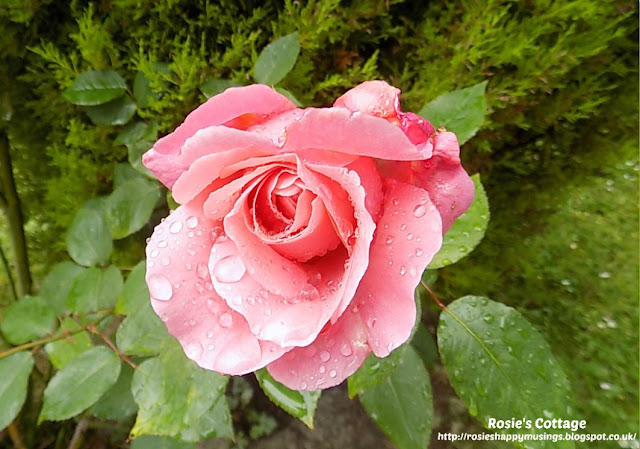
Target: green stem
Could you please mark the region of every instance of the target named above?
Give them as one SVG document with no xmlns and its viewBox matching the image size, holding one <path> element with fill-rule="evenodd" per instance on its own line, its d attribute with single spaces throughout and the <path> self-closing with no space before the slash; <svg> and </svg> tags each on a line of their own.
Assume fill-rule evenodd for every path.
<svg viewBox="0 0 640 449">
<path fill-rule="evenodd" d="M 8 261 L 4 252 L 3 248 L 0 245 L 0 258 L 1 258 L 7 274 L 14 299 L 15 300 L 17 301 L 19 297 L 18 297 L 12 273 Z"/>
<path fill-rule="evenodd" d="M 101 316 L 96 320 L 80 327 L 80 328 L 68 331 L 65 331 L 59 334 L 45 337 L 16 346 L 4 351 L 0 352 L 0 359 L 11 355 L 21 351 L 43 345 L 44 344 L 56 341 L 61 340 L 78 333 L 93 328 L 108 316 L 110 315 L 112 310 L 108 310 L 105 314 Z"/>
<path fill-rule="evenodd" d="M 32 281 L 29 266 L 26 242 L 23 225 L 24 221 L 13 174 L 9 149 L 8 137 L 3 133 L 0 137 L 0 191 L 2 192 L 4 209 L 9 223 L 9 229 L 13 245 L 18 282 L 17 289 L 18 295 L 22 296 L 30 293 Z"/>
</svg>

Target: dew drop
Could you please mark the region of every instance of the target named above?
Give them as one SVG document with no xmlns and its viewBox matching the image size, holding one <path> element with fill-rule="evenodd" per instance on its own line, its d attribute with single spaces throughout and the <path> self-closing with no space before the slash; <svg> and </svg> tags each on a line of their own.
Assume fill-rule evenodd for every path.
<svg viewBox="0 0 640 449">
<path fill-rule="evenodd" d="M 388 244 L 388 245 L 392 243 L 394 239 L 393 236 L 388 236 L 386 239 L 386 244 Z"/>
<path fill-rule="evenodd" d="M 186 224 L 188 228 L 193 229 L 198 225 L 198 220 L 196 217 L 192 216 L 186 219 Z"/>
<path fill-rule="evenodd" d="M 196 274 L 199 278 L 203 279 L 207 279 L 209 274 L 207 266 L 203 264 L 198 264 L 196 268 Z"/>
<path fill-rule="evenodd" d="M 150 252 L 150 257 L 155 258 L 159 253 L 160 252 L 156 249 L 155 249 Z"/>
<path fill-rule="evenodd" d="M 413 212 L 413 215 L 417 218 L 423 217 L 426 213 L 426 207 L 423 205 L 419 205 L 417 206 L 416 206 Z"/>
<path fill-rule="evenodd" d="M 170 300 L 173 294 L 173 289 L 169 280 L 165 277 L 160 275 L 152 276 L 148 279 L 149 291 L 151 297 L 157 300 L 166 301 Z"/>
<path fill-rule="evenodd" d="M 410 233 L 408 233 L 407 236 L 407 240 L 413 240 L 414 236 L 414 234 Z"/>
<path fill-rule="evenodd" d="M 403 266 L 401 266 L 400 271 L 400 275 L 403 276 L 404 276 L 406 272 L 406 268 Z"/>
<path fill-rule="evenodd" d="M 405 231 L 407 227 L 406 224 L 402 224 L 400 227 L 400 230 L 404 231 L 404 229 Z"/>
<path fill-rule="evenodd" d="M 324 350 L 320 352 L 319 357 L 321 361 L 326 362 L 331 358 L 329 357 L 331 357 L 329 352 L 325 350 Z"/>
<path fill-rule="evenodd" d="M 169 229 L 169 232 L 173 234 L 176 234 L 180 232 L 182 228 L 182 222 L 178 221 L 172 223 Z"/>
<path fill-rule="evenodd" d="M 163 257 L 161 260 L 161 265 L 164 266 L 168 266 L 170 263 L 170 259 L 167 257 Z"/>
<path fill-rule="evenodd" d="M 326 367 L 323 365 L 322 364 L 319 368 L 319 372 L 320 374 L 324 374 L 326 371 Z"/>
<path fill-rule="evenodd" d="M 219 323 L 221 327 L 228 328 L 232 325 L 233 318 L 232 317 L 228 312 L 225 312 L 220 315 L 219 319 Z"/>
<path fill-rule="evenodd" d="M 345 343 L 341 346 L 340 350 L 341 354 L 346 357 L 347 357 L 353 354 L 353 351 L 351 346 L 349 343 Z"/>
<path fill-rule="evenodd" d="M 243 277 L 246 272 L 246 267 L 240 258 L 235 255 L 230 255 L 218 261 L 213 270 L 213 275 L 220 283 L 231 283 L 238 282 Z"/>
<path fill-rule="evenodd" d="M 370 320 L 369 318 L 368 324 L 367 322 L 369 328 L 373 329 L 375 327 L 377 320 L 376 318 L 371 318 Z"/>
<path fill-rule="evenodd" d="M 423 252 L 423 250 L 419 248 L 418 247 L 415 251 L 415 255 L 418 257 L 422 256 Z"/>
<path fill-rule="evenodd" d="M 214 335 L 214 332 L 213 331 L 209 331 L 207 335 L 207 338 L 212 339 Z"/>
<path fill-rule="evenodd" d="M 167 242 L 164 240 L 160 240 L 162 241 L 159 241 L 157 246 L 160 248 L 168 247 L 167 246 Z"/>
<path fill-rule="evenodd" d="M 302 381 L 300 385 L 301 389 L 302 390 L 306 390 L 307 386 L 308 386 L 306 382 L 304 381 Z"/>
<path fill-rule="evenodd" d="M 186 347 L 185 352 L 188 357 L 192 359 L 196 358 L 200 356 L 202 352 L 202 347 L 200 344 L 196 343 L 191 343 L 193 344 L 190 344 Z"/>
<path fill-rule="evenodd" d="M 207 348 L 209 351 L 213 351 L 215 349 L 215 345 L 211 344 L 210 343 L 207 347 Z"/>
<path fill-rule="evenodd" d="M 329 372 L 329 376 L 332 378 L 334 378 L 338 375 L 337 374 L 336 370 L 332 370 Z"/>
</svg>

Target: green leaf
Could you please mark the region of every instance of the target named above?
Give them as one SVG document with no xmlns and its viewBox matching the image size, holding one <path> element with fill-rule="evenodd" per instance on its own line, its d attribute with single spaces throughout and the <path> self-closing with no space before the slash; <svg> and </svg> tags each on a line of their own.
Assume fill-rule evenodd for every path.
<svg viewBox="0 0 640 449">
<path fill-rule="evenodd" d="M 46 335 L 54 329 L 56 322 L 56 314 L 52 307 L 40 297 L 24 296 L 18 301 L 7 307 L 0 323 L 0 329 L 6 340 L 15 345 L 21 344 Z"/>
<path fill-rule="evenodd" d="M 114 141 L 114 145 L 126 145 L 140 141 L 146 141 L 151 142 L 156 140 L 157 134 L 157 124 L 153 123 L 149 125 L 143 122 L 134 122 L 127 125 L 116 137 Z"/>
<path fill-rule="evenodd" d="M 68 419 L 80 413 L 90 407 L 108 390 L 114 385 L 119 375 L 122 363 L 112 350 L 104 346 L 99 346 L 86 351 L 55 374 L 45 389 L 42 409 L 37 422 L 48 420 L 56 421 Z"/>
<path fill-rule="evenodd" d="M 265 47 L 260 54 L 254 66 L 254 77 L 258 83 L 272 85 L 276 84 L 284 78 L 294 66 L 300 51 L 299 34 L 295 32 L 282 37 L 274 41 Z"/>
<path fill-rule="evenodd" d="M 85 106 L 98 105 L 106 103 L 124 94 L 126 90 L 126 84 L 123 78 L 117 73 L 113 71 L 103 70 L 83 72 L 73 81 L 71 86 L 64 91 L 63 96 L 73 104 Z"/>
<path fill-rule="evenodd" d="M 137 179 L 144 179 L 140 173 L 136 170 L 128 163 L 117 163 L 114 168 L 113 183 L 114 189 L 116 189 L 124 184 L 129 181 Z"/>
<path fill-rule="evenodd" d="M 403 345 L 395 350 L 388 356 L 384 358 L 379 358 L 372 354 L 368 356 L 363 364 L 353 375 L 348 378 L 348 387 L 349 397 L 352 399 L 357 395 L 361 394 L 365 390 L 370 389 L 387 379 L 397 367 L 401 360 L 406 346 Z"/>
<path fill-rule="evenodd" d="M 73 334 L 61 340 L 45 344 L 45 349 L 54 367 L 60 369 L 86 351 L 93 347 L 92 341 L 86 331 L 82 331 Z M 62 323 L 58 333 L 77 331 L 80 327 L 75 321 L 70 318 L 65 318 Z"/>
<path fill-rule="evenodd" d="M 455 263 L 466 256 L 473 251 L 483 238 L 489 221 L 490 214 L 488 200 L 480 179 L 479 173 L 471 177 L 474 183 L 475 189 L 475 194 L 474 199 L 468 210 L 457 219 L 445 235 L 441 249 L 434 257 L 428 267 L 430 270 L 444 267 Z"/>
<path fill-rule="evenodd" d="M 427 447 L 431 431 L 433 413 L 431 387 L 428 373 L 420 358 L 411 346 L 407 346 L 398 367 L 381 383 L 370 389 L 365 390 L 359 395 L 360 401 L 369 415 L 380 428 L 393 442 L 400 449 L 423 449 Z"/>
<path fill-rule="evenodd" d="M 121 352 L 132 355 L 149 356 L 158 354 L 165 343 L 170 337 L 164 324 L 156 314 L 151 307 L 150 302 L 146 302 L 145 304 L 141 304 L 133 313 L 123 320 L 118 329 L 116 336 L 117 345 Z"/>
<path fill-rule="evenodd" d="M 489 418 L 504 419 L 567 418 L 571 417 L 568 381 L 541 334 L 515 309 L 482 297 L 466 296 L 451 303 L 441 314 L 438 329 L 438 346 L 442 361 L 451 382 L 459 397 L 464 401 L 472 415 L 477 417 L 487 427 Z M 573 442 L 556 442 L 539 440 L 522 442 L 522 447 L 533 448 L 572 448 Z M 551 429 L 536 429 L 535 424 L 531 429 L 495 430 L 506 433 L 536 433 L 565 432 Z"/>
<path fill-rule="evenodd" d="M 72 311 L 80 314 L 97 311 L 115 306 L 116 301 L 123 287 L 123 282 L 121 273 L 115 266 L 111 265 L 105 269 L 101 269 L 93 267 L 86 270 L 75 280 L 68 297 L 67 307 Z"/>
<path fill-rule="evenodd" d="M 233 439 L 234 435 L 231 419 L 231 414 L 227 400 L 226 395 L 220 395 L 216 401 L 214 406 L 206 412 L 197 420 L 195 424 L 180 433 L 180 439 L 186 441 L 195 442 L 211 438 L 222 438 Z"/>
<path fill-rule="evenodd" d="M 238 87 L 243 85 L 241 84 L 230 80 L 216 79 L 210 79 L 200 86 L 200 91 L 206 96 L 204 97 L 210 98 L 223 92 L 227 89 L 231 87 Z"/>
<path fill-rule="evenodd" d="M 80 265 L 89 266 L 106 263 L 109 259 L 112 249 L 112 242 L 111 233 L 101 213 L 90 208 L 84 207 L 78 211 L 67 233 L 66 239 L 67 249 L 72 259 Z"/>
<path fill-rule="evenodd" d="M 43 281 L 40 290 L 40 297 L 53 307 L 57 314 L 62 314 L 66 309 L 67 297 L 75 279 L 86 269 L 70 261 L 66 261 L 55 265 L 51 271 L 47 275 Z"/>
<path fill-rule="evenodd" d="M 150 82 L 142 72 L 138 72 L 134 80 L 133 89 L 133 94 L 139 105 L 143 109 L 148 107 L 151 101 L 159 100 L 159 94 L 153 91 L 150 86 Z"/>
<path fill-rule="evenodd" d="M 130 447 L 132 449 L 195 449 L 196 447 L 194 443 L 182 441 L 162 436 L 148 435 L 144 435 L 132 440 Z"/>
<path fill-rule="evenodd" d="M 266 369 L 262 369 L 254 373 L 258 381 L 261 388 L 270 400 L 291 415 L 299 419 L 311 429 L 313 429 L 313 420 L 318 401 L 321 395 L 322 390 L 314 391 L 297 391 L 291 390 L 277 381 L 270 375 Z"/>
<path fill-rule="evenodd" d="M 421 322 L 417 328 L 416 332 L 411 340 L 411 344 L 424 363 L 427 369 L 432 368 L 436 363 L 438 356 L 437 346 L 431 334 Z"/>
<path fill-rule="evenodd" d="M 142 157 L 145 152 L 152 148 L 152 143 L 145 141 L 139 141 L 127 145 L 128 153 L 128 160 L 132 167 L 142 174 L 150 178 L 155 178 L 153 174 L 143 165 L 142 161 Z"/>
<path fill-rule="evenodd" d="M 289 91 L 285 89 L 280 87 L 276 87 L 275 90 L 286 97 L 293 103 L 298 107 L 302 107 L 302 103 Z"/>
<path fill-rule="evenodd" d="M 131 383 L 134 371 L 132 367 L 126 364 L 122 364 L 119 376 L 115 384 L 108 390 L 104 394 L 89 410 L 89 413 L 99 418 L 110 420 L 119 420 L 125 418 L 134 414 L 138 408 L 133 398 L 131 391 Z"/>
<path fill-rule="evenodd" d="M 483 124 L 486 112 L 485 90 L 486 92 L 487 80 L 470 87 L 443 94 L 423 107 L 418 114 L 429 120 L 435 128 L 444 127 L 449 131 L 454 132 L 457 136 L 460 146 L 473 137 Z"/>
<path fill-rule="evenodd" d="M 85 109 L 86 113 L 95 124 L 114 125 L 124 125 L 133 117 L 136 111 L 136 106 L 132 99 L 126 94 L 115 99 L 103 104 L 94 106 L 86 106 Z"/>
<path fill-rule="evenodd" d="M 212 371 L 204 370 L 187 358 L 176 340 L 170 338 L 158 357 L 143 362 L 133 375 L 132 388 L 133 395 L 140 409 L 131 434 L 132 438 L 144 434 L 149 434 L 169 436 L 177 436 L 198 423 L 205 413 L 215 406 L 216 402 L 224 399 L 224 391 L 228 378 Z"/>
<path fill-rule="evenodd" d="M 115 312 L 121 314 L 130 315 L 140 308 L 146 306 L 150 303 L 150 298 L 148 288 L 145 280 L 146 264 L 144 260 L 135 266 L 129 275 L 124 285 L 122 292 L 117 302 Z"/>
<path fill-rule="evenodd" d="M 26 399 L 29 377 L 34 365 L 33 357 L 30 352 L 25 351 L 21 351 L 4 358 L 0 360 L 0 431 L 7 427 L 15 418 L 21 409 Z"/>
<path fill-rule="evenodd" d="M 154 183 L 141 178 L 137 178 L 126 182 L 114 190 L 107 198 L 105 204 L 105 217 L 110 227 L 114 239 L 120 239 L 140 230 L 148 221 L 156 204 L 161 196 L 158 186 Z"/>
</svg>

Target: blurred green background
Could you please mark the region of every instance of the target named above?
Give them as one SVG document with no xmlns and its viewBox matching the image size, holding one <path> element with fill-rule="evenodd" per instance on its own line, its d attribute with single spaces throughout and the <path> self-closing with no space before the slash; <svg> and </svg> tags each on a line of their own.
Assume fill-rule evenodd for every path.
<svg viewBox="0 0 640 449">
<path fill-rule="evenodd" d="M 127 149 L 113 140 L 123 127 L 94 124 L 81 109 L 68 103 L 60 94 L 81 71 L 100 69 L 117 70 L 131 86 L 138 71 L 145 75 L 157 96 L 136 112 L 144 121 L 156 123 L 161 134 L 170 131 L 205 98 L 200 87 L 212 78 L 252 83 L 251 70 L 260 50 L 275 38 L 298 30 L 302 50 L 295 66 L 281 84 L 306 106 L 327 106 L 344 91 L 367 79 L 384 79 L 402 90 L 403 109 L 416 111 L 438 95 L 487 80 L 488 117 L 480 133 L 462 148 L 464 165 L 470 173 L 480 172 L 489 196 L 492 216 L 486 237 L 471 257 L 441 271 L 435 290 L 445 301 L 467 294 L 485 295 L 518 308 L 544 333 L 572 382 L 578 415 L 587 419 L 589 432 L 625 432 L 638 427 L 638 7 L 634 1 L 569 0 L 403 1 L 191 1 L 113 0 L 95 1 L 1 0 L 0 5 L 0 130 L 8 139 L 23 210 L 35 290 L 51 265 L 66 258 L 64 233 L 78 208 L 92 197 L 111 192 L 114 164 L 127 160 Z M 144 239 L 136 235 L 118 242 L 115 257 L 123 267 L 143 257 Z M 442 431 L 469 420 L 444 402 L 439 403 Z M 13 299 L 4 270 L 0 275 L 0 309 Z M 0 215 L 0 245 L 12 262 L 6 219 Z M 426 309 L 425 320 L 432 323 L 437 309 Z"/>
</svg>

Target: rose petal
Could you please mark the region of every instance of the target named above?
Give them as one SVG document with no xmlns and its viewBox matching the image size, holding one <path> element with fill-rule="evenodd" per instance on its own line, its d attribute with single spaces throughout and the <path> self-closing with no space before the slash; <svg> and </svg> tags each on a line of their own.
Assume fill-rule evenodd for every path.
<svg viewBox="0 0 640 449">
<path fill-rule="evenodd" d="M 400 108 L 400 90 L 382 81 L 376 80 L 362 83 L 352 89 L 336 100 L 333 106 L 346 108 L 353 112 L 357 111 L 385 119 L 401 128 L 409 140 L 420 149 L 429 153 L 432 145 L 427 141 L 434 132 L 434 128 L 427 120 L 412 113 L 403 113 Z M 387 158 L 393 160 L 395 158 Z"/>
<path fill-rule="evenodd" d="M 474 183 L 461 165 L 459 154 L 459 146 L 455 134 L 448 132 L 440 132 L 433 137 L 434 147 L 434 156 L 423 162 L 414 162 L 412 166 L 414 174 L 414 183 L 428 191 L 430 197 L 440 213 L 443 225 L 443 234 L 447 231 L 456 219 L 469 208 L 474 196 Z"/>
<path fill-rule="evenodd" d="M 339 384 L 356 371 L 362 364 L 370 352 L 367 342 L 367 335 L 359 315 L 348 310 L 333 324 L 328 326 L 309 346 L 294 349 L 268 365 L 267 369 L 274 379 L 288 387 L 295 390 L 314 390 L 328 388 Z"/>
<path fill-rule="evenodd" d="M 189 137 L 193 136 L 198 130 L 216 125 L 221 125 L 246 114 L 255 114 L 256 119 L 260 122 L 266 120 L 268 116 L 281 113 L 296 108 L 291 101 L 268 86 L 256 84 L 243 87 L 229 88 L 222 93 L 211 98 L 188 115 L 183 123 L 172 133 L 160 139 L 154 146 L 155 151 L 165 154 L 177 152 Z"/>
<path fill-rule="evenodd" d="M 414 291 L 423 271 L 441 246 L 442 242 L 441 220 L 438 212 L 423 189 L 388 178 L 385 182 L 385 199 L 382 216 L 379 221 L 371 247 L 369 266 L 362 279 L 352 302 L 366 326 L 369 344 L 377 357 L 384 357 L 407 340 L 415 323 L 416 313 L 414 298 Z"/>
<path fill-rule="evenodd" d="M 204 368 L 228 374 L 244 374 L 260 368 L 287 351 L 270 342 L 260 341 L 251 333 L 245 319 L 227 306 L 226 302 L 215 293 L 207 268 L 212 241 L 216 236 L 215 223 L 208 220 L 202 215 L 202 196 L 193 201 L 176 209 L 164 222 L 157 226 L 147 246 L 147 270 L 146 279 L 149 289 L 153 308 L 165 323 L 170 333 L 178 339 L 188 357 Z"/>
<path fill-rule="evenodd" d="M 306 149 L 319 149 L 342 153 L 393 160 L 421 160 L 429 156 L 428 152 L 424 151 L 412 144 L 400 128 L 390 123 L 384 119 L 359 112 L 352 112 L 345 108 L 330 108 L 320 109 L 308 108 L 299 120 L 291 123 L 286 129 L 286 139 L 283 150 L 295 152 Z"/>
<path fill-rule="evenodd" d="M 179 157 L 179 161 L 188 166 L 201 157 L 211 154 L 219 153 L 238 148 L 255 148 L 255 155 L 275 153 L 278 149 L 271 140 L 259 134 L 222 126 L 212 126 L 197 131 L 185 141 Z"/>
</svg>

